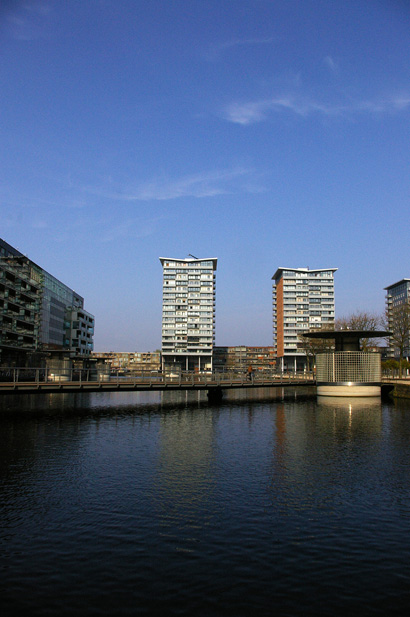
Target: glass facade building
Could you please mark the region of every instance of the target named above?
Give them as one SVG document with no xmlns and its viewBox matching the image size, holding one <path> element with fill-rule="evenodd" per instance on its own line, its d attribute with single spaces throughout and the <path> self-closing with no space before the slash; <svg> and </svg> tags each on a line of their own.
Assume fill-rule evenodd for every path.
<svg viewBox="0 0 410 617">
<path fill-rule="evenodd" d="M 3 317 L 0 321 L 1 330 L 0 335 L 1 346 L 5 348 L 5 342 L 13 342 L 10 348 L 37 351 L 69 351 L 81 356 L 89 356 L 93 349 L 94 316 L 84 310 L 84 299 L 73 290 L 30 260 L 4 240 L 0 239 L 0 277 L 4 282 L 0 289 L 0 303 L 3 309 Z M 22 333 L 22 324 L 29 332 Z M 16 323 L 17 309 L 19 318 Z M 13 305 L 11 298 L 16 300 Z"/>
</svg>

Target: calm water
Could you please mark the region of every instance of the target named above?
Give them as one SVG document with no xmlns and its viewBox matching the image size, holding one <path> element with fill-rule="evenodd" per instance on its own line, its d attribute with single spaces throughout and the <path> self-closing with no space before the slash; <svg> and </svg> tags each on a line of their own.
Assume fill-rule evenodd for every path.
<svg viewBox="0 0 410 617">
<path fill-rule="evenodd" d="M 219 406 L 209 406 L 203 395 L 117 394 L 61 395 L 1 398 L 0 430 L 1 448 L 0 612 L 7 616 L 19 610 L 28 615 L 187 615 L 191 616 L 308 615 L 404 615 L 410 607 L 410 404 L 326 399 L 322 402 L 302 391 L 283 393 L 260 389 L 250 401 L 234 393 Z"/>
</svg>

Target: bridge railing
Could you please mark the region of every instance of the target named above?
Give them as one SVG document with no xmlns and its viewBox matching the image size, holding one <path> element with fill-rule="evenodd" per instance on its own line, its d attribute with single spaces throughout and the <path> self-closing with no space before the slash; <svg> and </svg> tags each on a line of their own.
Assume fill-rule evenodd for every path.
<svg viewBox="0 0 410 617">
<path fill-rule="evenodd" d="M 0 384 L 34 383 L 32 385 L 48 383 L 72 383 L 76 382 L 80 385 L 84 383 L 127 383 L 157 385 L 161 384 L 190 385 L 200 384 L 221 385 L 237 384 L 243 386 L 247 384 L 252 385 L 268 385 L 272 383 L 288 383 L 292 381 L 310 383 L 313 379 L 312 372 L 287 372 L 283 373 L 270 370 L 261 370 L 255 371 L 251 374 L 243 370 L 220 370 L 211 372 L 185 371 L 174 372 L 170 371 L 133 371 L 111 370 L 97 370 L 93 368 L 81 368 L 51 367 L 44 368 L 10 367 L 0 367 Z"/>
</svg>

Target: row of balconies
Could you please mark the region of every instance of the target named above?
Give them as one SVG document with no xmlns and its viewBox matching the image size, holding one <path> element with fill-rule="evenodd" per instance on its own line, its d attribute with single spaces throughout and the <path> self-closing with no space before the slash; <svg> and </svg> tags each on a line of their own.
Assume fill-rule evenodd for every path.
<svg viewBox="0 0 410 617">
<path fill-rule="evenodd" d="M 213 331 L 215 329 L 211 323 L 206 324 L 192 323 L 186 324 L 188 323 L 175 323 L 177 324 L 170 323 L 170 324 L 166 323 L 162 325 L 162 331 L 168 333 L 175 330 L 178 333 L 185 333 L 189 331 L 193 331 L 196 332 L 200 331 L 205 330 Z"/>
<path fill-rule="evenodd" d="M 88 347 L 92 346 L 92 342 L 86 340 L 81 338 L 72 338 L 71 341 L 72 346 L 74 347 L 80 346 L 84 347 Z"/>
<path fill-rule="evenodd" d="M 163 312 L 163 316 L 170 317 L 191 315 L 191 311 L 193 311 L 201 317 L 207 316 L 208 317 L 215 314 L 215 307 L 212 303 L 206 304 L 199 306 L 193 307 L 189 307 L 182 305 L 178 303 L 171 303 L 164 306 Z"/>
<path fill-rule="evenodd" d="M 191 349 L 193 348 L 204 349 L 213 348 L 213 342 L 205 343 L 197 342 L 177 341 L 175 344 L 163 343 L 162 347 L 163 351 L 167 351 L 168 352 L 174 349 Z"/>
<path fill-rule="evenodd" d="M 20 314 L 20 306 L 9 300 L 9 301 L 4 303 L 3 312 L 4 314 L 11 313 L 16 314 L 14 315 Z"/>
<path fill-rule="evenodd" d="M 205 344 L 209 344 L 216 339 L 214 335 L 206 336 L 178 335 L 176 336 L 162 336 L 162 342 L 168 345 L 173 344 L 177 344 L 181 341 L 187 341 L 194 340 L 201 343 Z"/>
<path fill-rule="evenodd" d="M 9 346 L 16 347 L 24 349 L 35 349 L 37 341 L 35 335 L 31 336 L 27 334 L 20 334 L 7 331 L 2 331 L 4 332 L 0 332 L 0 344 L 4 346 Z"/>
<path fill-rule="evenodd" d="M 21 311 L 20 312 L 18 316 L 13 316 L 14 318 L 15 319 L 29 323 L 34 323 L 38 321 L 38 316 L 35 314 L 30 314 L 28 315 Z"/>
<path fill-rule="evenodd" d="M 21 265 L 18 267 L 14 267 L 7 262 L 0 260 L 0 280 L 6 285 L 11 285 L 13 288 L 18 290 L 23 289 L 26 291 L 30 291 L 37 294 L 37 290 L 41 288 L 41 283 L 33 280 L 31 276 L 31 267 L 27 264 Z"/>
<path fill-rule="evenodd" d="M 4 307 L 12 305 L 13 306 L 18 307 L 18 310 L 38 310 L 39 306 L 36 304 L 32 304 L 30 298 L 29 302 L 22 302 L 21 303 L 20 298 L 13 297 L 9 297 L 5 296 L 2 304 L 3 304 Z M 17 311 L 15 310 L 17 309 L 13 308 L 13 312 Z"/>
<path fill-rule="evenodd" d="M 25 281 L 20 281 L 20 284 L 15 287 L 21 292 L 31 295 L 36 295 L 36 297 L 41 289 L 41 284 L 39 283 L 33 283 L 32 281 L 29 283 Z"/>
<path fill-rule="evenodd" d="M 77 338 L 80 337 L 86 338 L 90 338 L 92 333 L 88 332 L 84 332 L 83 330 L 77 330 L 76 332 Z"/>
<path fill-rule="evenodd" d="M 214 317 L 204 318 L 196 318 L 196 319 L 189 317 L 185 317 L 183 318 L 165 318 L 163 323 L 168 325 L 177 324 L 183 324 L 187 327 L 209 326 L 210 328 L 214 321 Z"/>
<path fill-rule="evenodd" d="M 168 344 L 175 343 L 173 344 L 178 344 L 179 341 L 186 341 L 195 340 L 207 344 L 215 340 L 215 336 L 211 334 L 212 335 L 197 335 L 189 334 L 183 333 L 185 334 L 179 334 L 171 336 L 162 336 L 162 341 Z"/>
<path fill-rule="evenodd" d="M 288 310 L 284 312 L 284 318 L 286 323 L 286 319 L 295 319 L 296 317 L 301 315 L 306 316 L 320 316 L 322 315 L 328 317 L 334 317 L 334 312 L 326 309 L 326 311 L 322 310 L 312 310 L 308 311 L 304 310 Z M 277 321 L 274 318 L 273 321 Z"/>
<path fill-rule="evenodd" d="M 11 322 L 13 323 L 3 321 L 1 324 L 1 330 L 9 332 L 15 332 L 25 334 L 35 334 L 37 327 L 33 324 L 27 324 L 20 322 Z"/>
<path fill-rule="evenodd" d="M 203 354 L 208 355 L 212 355 L 212 348 L 208 348 L 210 349 L 184 349 L 166 350 L 166 352 L 164 352 L 164 356 L 169 355 L 174 355 L 179 356 L 177 355 L 185 356 L 189 354 L 201 355 Z"/>
<path fill-rule="evenodd" d="M 0 289 L 0 293 L 2 293 L 4 298 L 15 297 L 13 298 L 19 297 L 24 303 L 31 302 L 35 299 L 39 297 L 37 290 L 31 291 L 27 289 L 20 286 L 15 286 L 15 285 L 8 287 L 5 285 L 1 285 Z"/>
<path fill-rule="evenodd" d="M 296 307 L 300 309 L 316 306 L 320 307 L 324 305 L 329 305 L 333 307 L 334 303 L 333 298 L 321 298 L 320 301 L 315 301 L 315 299 L 310 298 L 300 302 L 295 302 L 294 299 L 289 299 L 283 302 L 283 307 L 286 308 L 292 307 Z"/>
</svg>

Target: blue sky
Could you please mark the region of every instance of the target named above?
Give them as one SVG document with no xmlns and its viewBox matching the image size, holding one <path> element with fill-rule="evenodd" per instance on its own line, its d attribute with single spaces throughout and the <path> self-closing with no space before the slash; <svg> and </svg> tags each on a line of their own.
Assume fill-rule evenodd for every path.
<svg viewBox="0 0 410 617">
<path fill-rule="evenodd" d="M 95 350 L 152 350 L 160 347 L 162 271 L 158 256 L 185 258 L 190 253 L 199 257 L 217 257 L 216 345 L 271 345 L 271 278 L 278 266 L 320 268 L 335 267 L 336 316 L 343 316 L 358 310 L 384 311 L 384 287 L 410 275 L 409 257 L 410 169 L 410 3 L 403 0 L 149 0 L 2 0 L 0 14 L 0 236 L 85 297 L 85 308 L 96 316 Z"/>
</svg>

